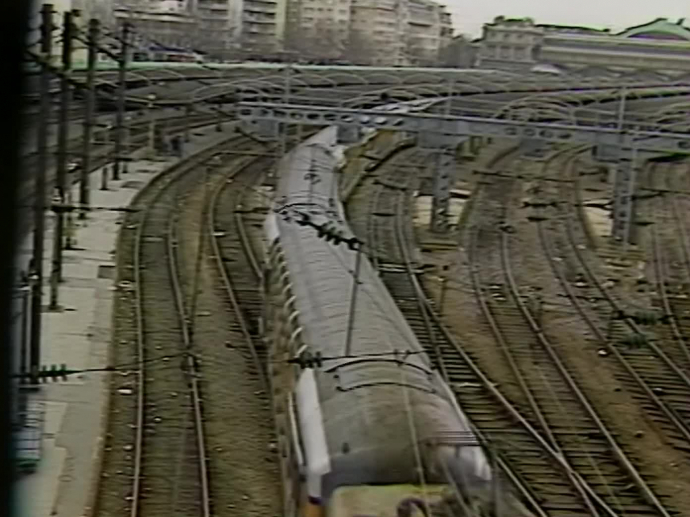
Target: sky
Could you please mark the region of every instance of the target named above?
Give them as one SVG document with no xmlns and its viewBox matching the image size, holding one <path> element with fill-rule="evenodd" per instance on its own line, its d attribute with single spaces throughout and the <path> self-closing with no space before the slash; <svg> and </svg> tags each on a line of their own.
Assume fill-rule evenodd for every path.
<svg viewBox="0 0 690 517">
<path fill-rule="evenodd" d="M 687 17 L 686 26 L 690 26 L 690 0 L 436 0 L 440 3 L 445 4 L 452 15 L 456 34 L 467 34 L 473 37 L 480 37 L 482 24 L 491 21 L 495 16 L 502 15 L 509 17 L 531 17 L 538 23 L 546 23 L 568 25 L 580 25 L 617 30 L 651 21 L 656 18 L 665 17 L 674 22 L 683 17 Z"/>
</svg>

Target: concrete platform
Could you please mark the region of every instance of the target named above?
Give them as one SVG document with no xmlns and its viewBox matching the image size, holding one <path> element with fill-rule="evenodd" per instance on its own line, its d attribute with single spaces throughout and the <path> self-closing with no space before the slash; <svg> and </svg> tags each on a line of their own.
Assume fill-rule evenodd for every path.
<svg viewBox="0 0 690 517">
<path fill-rule="evenodd" d="M 105 403 L 107 399 L 107 373 L 92 372 L 70 376 L 67 381 L 49 382 L 28 397 L 32 401 L 44 403 L 45 419 L 42 443 L 42 458 L 35 472 L 23 475 L 17 482 L 21 517 L 79 517 L 89 515 L 88 507 L 91 503 L 93 480 L 98 471 L 99 452 L 105 423 Z M 110 342 L 112 298 L 114 289 L 116 239 L 123 212 L 99 210 L 90 212 L 88 220 L 80 224 L 75 233 L 75 249 L 64 251 L 63 281 L 59 291 L 59 311 L 44 311 L 42 325 L 42 364 L 65 364 L 72 369 L 101 368 L 107 366 L 107 353 Z M 156 174 L 178 161 L 171 158 L 158 161 L 136 160 L 130 164 L 130 172 L 119 181 L 111 181 L 107 191 L 97 190 L 101 171 L 95 171 L 92 180 L 92 206 L 117 208 L 127 206 L 140 188 L 146 185 Z M 225 132 L 217 133 L 213 127 L 194 131 L 193 141 L 185 145 L 186 154 L 200 150 L 228 137 L 231 126 L 225 123 Z M 44 264 L 44 278 L 48 281 L 52 254 L 52 235 L 53 217 L 51 213 L 47 216 L 46 253 Z M 31 248 L 30 235 L 18 256 L 20 270 L 26 270 Z M 21 335 L 21 303 L 17 302 L 15 335 Z M 44 306 L 48 303 L 49 287 L 44 287 Z"/>
</svg>

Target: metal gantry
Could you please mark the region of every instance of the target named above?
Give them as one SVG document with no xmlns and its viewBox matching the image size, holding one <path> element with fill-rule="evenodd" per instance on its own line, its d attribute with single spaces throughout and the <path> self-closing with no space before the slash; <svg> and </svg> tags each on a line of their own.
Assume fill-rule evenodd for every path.
<svg viewBox="0 0 690 517">
<path fill-rule="evenodd" d="M 690 154 L 690 134 L 686 132 L 641 129 L 632 131 L 624 127 L 615 128 L 580 124 L 573 118 L 571 124 L 499 118 L 469 117 L 450 114 L 434 114 L 421 111 L 440 101 L 428 100 L 415 105 L 402 103 L 390 109 L 358 109 L 337 107 L 254 102 L 240 102 L 238 108 L 238 118 L 245 122 L 271 124 L 334 125 L 345 128 L 342 132 L 361 128 L 402 131 L 417 134 L 421 145 L 439 150 L 453 148 L 460 142 L 470 137 L 499 138 L 556 144 L 587 145 L 612 151 L 618 156 L 613 197 L 614 201 L 612 237 L 617 241 L 628 242 L 633 211 L 636 157 L 642 154 Z M 451 178 L 447 170 L 450 164 L 442 151 L 434 182 L 434 220 L 431 228 L 443 232 L 447 213 Z"/>
</svg>

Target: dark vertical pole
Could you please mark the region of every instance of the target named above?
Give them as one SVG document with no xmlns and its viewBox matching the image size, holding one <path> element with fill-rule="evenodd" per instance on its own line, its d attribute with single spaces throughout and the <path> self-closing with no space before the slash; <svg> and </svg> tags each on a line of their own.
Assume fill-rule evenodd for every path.
<svg viewBox="0 0 690 517">
<path fill-rule="evenodd" d="M 359 242 L 357 249 L 355 261 L 355 266 L 353 274 L 353 281 L 350 302 L 348 324 L 346 333 L 345 356 L 350 355 L 353 330 L 354 329 L 356 305 L 359 285 L 359 279 L 361 264 L 362 244 Z"/>
<path fill-rule="evenodd" d="M 118 88 L 116 123 L 113 172 L 113 180 L 119 180 L 124 124 L 125 88 L 128 47 L 128 41 L 130 30 L 130 24 L 126 21 L 122 24 L 121 37 L 121 51 L 119 61 Z"/>
<path fill-rule="evenodd" d="M 43 265 L 45 220 L 47 151 L 47 139 L 48 123 L 43 123 L 39 125 L 37 146 L 38 164 L 35 174 L 34 205 L 33 262 L 35 280 L 32 286 L 31 314 L 30 355 L 31 384 L 38 384 L 38 374 L 40 367 L 41 324 L 43 275 L 42 271 Z M 41 29 L 41 53 L 44 60 L 40 80 L 40 120 L 45 122 L 50 119 L 50 98 L 49 94 L 50 80 L 50 74 L 48 66 L 52 52 L 53 8 L 52 4 L 44 4 L 41 11 L 42 24 Z"/>
<path fill-rule="evenodd" d="M 91 150 L 95 97 L 95 87 L 94 89 L 97 54 L 97 44 L 99 33 L 99 21 L 95 19 L 89 20 L 88 43 L 88 53 L 86 86 L 85 99 L 85 114 L 83 136 L 83 145 L 79 202 L 82 208 L 79 218 L 84 220 L 90 203 L 89 176 L 91 164 Z"/>
<path fill-rule="evenodd" d="M 69 73 L 71 69 L 73 29 L 73 12 L 64 12 L 63 24 L 62 63 L 61 91 L 58 133 L 58 147 L 56 185 L 57 200 L 60 205 L 65 205 L 66 173 L 67 167 L 68 117 L 71 93 L 71 88 L 69 80 Z M 55 213 L 55 224 L 53 238 L 53 249 L 52 266 L 50 282 L 50 299 L 49 308 L 55 311 L 58 307 L 58 299 L 59 283 L 62 279 L 62 256 L 64 225 L 64 211 L 57 209 Z"/>
</svg>

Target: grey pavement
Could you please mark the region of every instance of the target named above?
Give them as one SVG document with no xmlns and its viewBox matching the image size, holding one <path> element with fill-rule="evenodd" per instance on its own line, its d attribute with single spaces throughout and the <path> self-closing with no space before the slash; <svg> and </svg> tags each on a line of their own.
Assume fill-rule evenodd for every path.
<svg viewBox="0 0 690 517">
<path fill-rule="evenodd" d="M 67 381 L 44 384 L 38 392 L 30 394 L 30 401 L 43 403 L 45 407 L 45 424 L 42 442 L 42 459 L 34 473 L 24 475 L 17 482 L 17 490 L 20 495 L 20 517 L 75 517 L 88 516 L 105 426 L 108 378 L 106 373 L 90 372 L 69 377 Z M 111 336 L 111 317 L 116 257 L 115 252 L 117 235 L 123 216 L 119 211 L 99 210 L 91 212 L 86 222 L 80 222 L 75 234 L 77 249 L 64 252 L 63 282 L 59 291 L 60 312 L 43 311 L 41 364 L 65 364 L 72 369 L 102 368 L 106 366 Z M 129 172 L 119 182 L 111 181 L 107 191 L 92 190 L 92 206 L 116 208 L 127 206 L 140 188 L 147 184 L 156 174 L 174 163 L 176 159 L 168 158 L 155 161 L 139 159 L 132 162 Z M 229 136 L 230 123 L 222 134 L 212 128 L 194 131 L 193 141 L 186 144 L 186 153 L 203 149 Z M 49 215 L 43 278 L 49 279 L 52 244 L 52 216 Z M 28 237 L 17 260 L 20 270 L 26 268 L 30 254 L 31 236 Z M 91 184 L 99 185 L 100 170 L 96 172 Z M 49 290 L 47 284 L 44 289 L 44 299 L 47 304 Z"/>
</svg>

